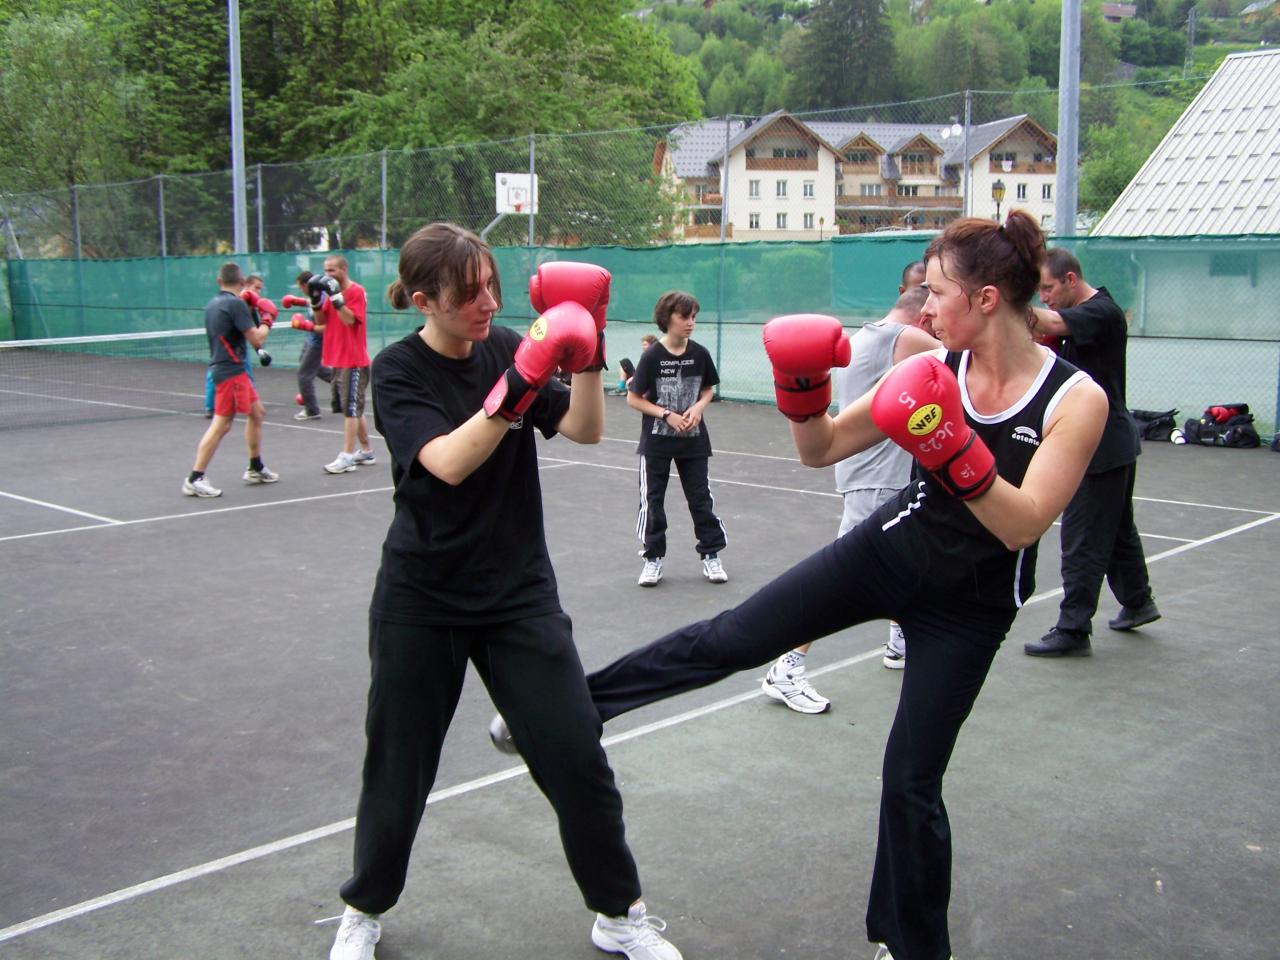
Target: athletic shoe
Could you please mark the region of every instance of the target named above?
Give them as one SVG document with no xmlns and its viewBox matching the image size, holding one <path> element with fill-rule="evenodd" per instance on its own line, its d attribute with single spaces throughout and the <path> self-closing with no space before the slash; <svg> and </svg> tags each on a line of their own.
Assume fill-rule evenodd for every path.
<svg viewBox="0 0 1280 960">
<path fill-rule="evenodd" d="M 246 483 L 255 484 L 268 484 L 277 482 L 279 479 L 279 475 L 264 466 L 259 471 L 252 468 L 247 469 L 242 478 Z"/>
<path fill-rule="evenodd" d="M 372 465 L 376 463 L 376 456 L 372 450 L 357 450 L 352 456 L 353 462 L 359 465 Z"/>
<path fill-rule="evenodd" d="M 347 905 L 329 955 L 330 960 L 374 960 L 374 947 L 380 941 L 381 926 L 377 914 L 367 914 Z"/>
<path fill-rule="evenodd" d="M 514 755 L 518 755 L 518 750 L 503 717 L 499 714 L 495 714 L 489 725 L 489 736 L 494 747 L 500 752 Z"/>
<path fill-rule="evenodd" d="M 905 637 L 901 627 L 896 623 L 891 623 L 889 627 L 890 639 L 886 644 L 885 653 L 883 657 L 883 665 L 889 669 L 905 669 Z"/>
<path fill-rule="evenodd" d="M 1149 598 L 1146 602 L 1136 608 L 1122 606 L 1119 614 L 1108 622 L 1108 626 L 1114 630 L 1124 631 L 1153 622 L 1161 618 L 1161 614 L 1154 603 L 1153 599 Z"/>
<path fill-rule="evenodd" d="M 1024 652 L 1030 656 L 1053 657 L 1064 657 L 1069 656 L 1082 657 L 1091 656 L 1090 634 L 1072 630 L 1064 630 L 1055 626 L 1037 642 L 1024 643 Z"/>
<path fill-rule="evenodd" d="M 592 943 L 599 949 L 606 952 L 623 955 L 629 960 L 683 960 L 679 950 L 660 935 L 667 928 L 665 921 L 647 915 L 644 902 L 638 902 L 630 908 L 627 916 L 612 918 L 599 913 L 591 932 Z"/>
<path fill-rule="evenodd" d="M 830 701 L 816 692 L 807 679 L 803 670 L 786 674 L 776 668 L 780 665 L 776 662 L 762 682 L 762 691 L 771 698 L 784 704 L 791 709 L 804 714 L 819 714 L 827 711 L 830 706 Z"/>
<path fill-rule="evenodd" d="M 188 479 L 183 480 L 182 493 L 187 496 L 206 498 L 215 498 L 221 496 L 222 490 L 213 487 L 205 477 L 201 477 L 193 482 Z"/>
<path fill-rule="evenodd" d="M 662 578 L 662 557 L 645 558 L 645 563 L 638 581 L 638 585 L 646 587 L 651 587 L 657 585 Z"/>
<path fill-rule="evenodd" d="M 319 413 L 310 413 L 303 409 L 294 414 L 293 419 L 297 421 L 305 421 L 315 419 L 319 419 L 322 415 Z"/>
<path fill-rule="evenodd" d="M 722 583 L 727 582 L 728 578 L 726 573 L 717 554 L 707 554 L 702 559 L 703 576 L 713 583 Z"/>
<path fill-rule="evenodd" d="M 214 410 L 205 410 L 204 415 L 204 419 L 212 419 L 214 416 Z"/>
<path fill-rule="evenodd" d="M 330 474 L 338 474 L 357 471 L 357 466 L 353 456 L 342 451 L 334 461 L 328 464 L 324 465 L 323 469 Z"/>
<path fill-rule="evenodd" d="M 878 944 L 878 948 L 873 960 L 893 960 L 892 956 L 885 944 Z M 955 960 L 955 957 L 950 957 L 949 960 Z"/>
</svg>

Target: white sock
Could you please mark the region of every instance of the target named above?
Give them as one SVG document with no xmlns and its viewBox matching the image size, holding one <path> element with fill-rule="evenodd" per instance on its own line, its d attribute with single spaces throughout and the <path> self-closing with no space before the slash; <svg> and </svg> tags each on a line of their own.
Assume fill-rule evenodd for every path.
<svg viewBox="0 0 1280 960">
<path fill-rule="evenodd" d="M 774 670 L 778 673 L 791 677 L 802 675 L 805 670 L 806 653 L 797 650 L 793 650 L 784 655 L 775 663 Z"/>
</svg>

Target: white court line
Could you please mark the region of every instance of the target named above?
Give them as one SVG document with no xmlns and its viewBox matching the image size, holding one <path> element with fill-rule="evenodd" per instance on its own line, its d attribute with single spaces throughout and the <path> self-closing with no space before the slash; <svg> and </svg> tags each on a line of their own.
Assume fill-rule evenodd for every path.
<svg viewBox="0 0 1280 960">
<path fill-rule="evenodd" d="M 26 497 L 0 490 L 0 496 L 7 497 L 22 502 L 52 509 L 95 520 L 101 521 L 101 525 L 119 525 L 122 521 L 107 517 L 98 515 L 49 502 Z"/>
<path fill-rule="evenodd" d="M 173 520 L 182 520 L 250 510 L 369 494 L 391 492 L 395 487 L 385 486 L 312 496 L 269 501 L 218 508 L 193 510 L 188 512 L 171 514 L 128 520 L 112 520 L 98 524 L 0 537 L 0 542 L 18 540 L 111 527 L 121 527 Z"/>
<path fill-rule="evenodd" d="M 344 832 L 354 827 L 355 819 L 349 818 L 166 875 L 49 913 L 0 930 L 0 943 L 120 903 Z M 697 719 L 763 696 L 758 688 L 603 739 L 601 744 L 606 747 L 631 740 Z M 528 774 L 528 768 L 523 764 L 431 793 L 427 801 L 428 805 L 471 793 Z M 881 656 L 883 648 L 878 648 L 809 672 L 811 676 L 818 676 Z"/>
<path fill-rule="evenodd" d="M 0 943 L 85 914 L 261 858 L 351 829 L 355 819 L 350 818 L 170 874 L 19 923 L 0 930 Z M 764 694 L 754 689 L 605 739 L 601 742 L 607 747 L 685 723 L 753 699 Z M 470 793 L 525 774 L 528 768 L 519 766 L 469 781 L 431 794 L 428 804 Z M 1280 519 L 1280 513 L 1272 513 L 1225 531 L 1172 548 L 1147 559 L 1150 564 L 1229 537 Z M 811 676 L 818 676 L 881 656 L 881 647 L 813 671 Z M 1058 588 L 1030 597 L 1025 606 L 1061 595 L 1062 589 Z M 367 491 L 351 491 L 347 495 Z"/>
</svg>

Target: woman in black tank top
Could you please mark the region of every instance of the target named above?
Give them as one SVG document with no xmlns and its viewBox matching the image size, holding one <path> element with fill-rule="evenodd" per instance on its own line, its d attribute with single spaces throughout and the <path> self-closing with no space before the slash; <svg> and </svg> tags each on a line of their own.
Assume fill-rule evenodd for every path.
<svg viewBox="0 0 1280 960">
<path fill-rule="evenodd" d="M 938 376 L 958 398 L 944 416 L 961 432 L 976 434 L 963 455 L 990 454 L 997 474 L 979 489 L 962 489 L 921 468 L 916 449 L 916 477 L 902 493 L 853 530 L 784 573 L 736 608 L 674 632 L 588 677 L 592 697 L 603 720 L 652 701 L 710 684 L 738 670 L 760 667 L 794 647 L 865 621 L 892 618 L 900 622 L 911 644 L 899 705 L 885 749 L 877 851 L 867 914 L 868 939 L 886 945 L 895 960 L 946 960 L 951 954 L 947 917 L 951 875 L 950 830 L 940 788 L 950 754 L 997 651 L 1030 587 L 1030 561 L 1039 539 L 1070 500 L 1102 432 L 1108 405 L 1100 387 L 1032 340 L 1026 321 L 1044 253 L 1044 238 L 1036 222 L 1023 211 L 1012 211 L 1004 225 L 980 219 L 957 220 L 928 247 L 926 282 L 930 295 L 925 309 L 942 343 Z M 886 439 L 870 413 L 878 386 L 833 418 L 825 413 L 791 424 L 797 448 L 806 465 L 824 467 Z M 942 475 L 950 465 L 930 463 Z"/>
</svg>

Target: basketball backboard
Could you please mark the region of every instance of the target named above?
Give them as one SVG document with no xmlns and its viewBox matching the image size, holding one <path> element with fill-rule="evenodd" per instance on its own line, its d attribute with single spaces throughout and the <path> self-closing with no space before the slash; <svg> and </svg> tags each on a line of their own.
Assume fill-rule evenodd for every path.
<svg viewBox="0 0 1280 960">
<path fill-rule="evenodd" d="M 498 214 L 517 214 L 528 215 L 537 213 L 537 176 L 526 173 L 495 173 L 495 209 Z"/>
</svg>

